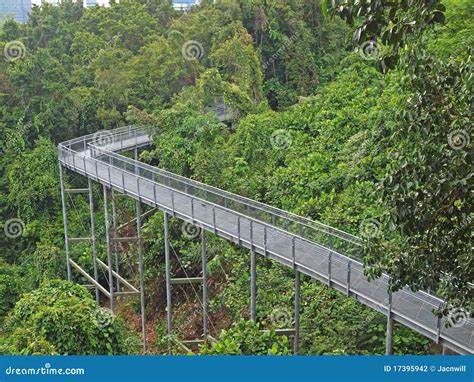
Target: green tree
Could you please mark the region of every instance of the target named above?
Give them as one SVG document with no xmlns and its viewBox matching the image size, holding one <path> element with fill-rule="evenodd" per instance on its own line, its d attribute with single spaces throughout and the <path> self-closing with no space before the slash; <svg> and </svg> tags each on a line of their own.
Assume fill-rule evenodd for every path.
<svg viewBox="0 0 474 382">
<path fill-rule="evenodd" d="M 64 281 L 55 280 L 46 282 L 38 289 L 23 296 L 21 300 L 17 302 L 7 324 L 8 338 L 5 343 L 14 354 L 48 354 L 55 353 L 63 355 L 122 354 L 127 353 L 133 349 L 127 349 L 127 335 L 122 321 L 107 310 L 100 308 L 92 298 L 90 294 L 84 287 Z M 42 343 L 42 349 L 37 348 L 37 343 Z"/>
<path fill-rule="evenodd" d="M 470 150 L 472 106 L 472 60 L 470 52 L 456 52 L 456 57 L 445 62 L 430 54 L 423 36 L 429 36 L 429 25 L 445 22 L 444 7 L 439 1 L 404 1 L 387 4 L 380 2 L 369 8 L 364 3 L 352 1 L 334 2 L 341 7 L 332 9 L 351 25 L 357 20 L 354 15 L 361 16 L 362 23 L 355 31 L 353 40 L 357 43 L 370 37 L 375 42 L 379 38 L 391 51 L 381 55 L 379 63 L 382 70 L 393 68 L 398 61 L 399 49 L 406 48 L 400 67 L 403 74 L 400 84 L 402 95 L 394 122 L 380 129 L 380 149 L 385 151 L 389 160 L 379 184 L 378 201 L 384 208 L 380 236 L 369 243 L 369 255 L 365 257 L 367 272 L 372 277 L 379 276 L 382 271 L 389 272 L 395 291 L 407 284 L 414 289 L 434 290 L 447 299 L 449 304 L 463 305 L 472 310 L 474 292 L 471 284 L 474 275 L 471 243 L 473 214 L 471 205 L 473 182 Z M 444 308 L 445 314 L 449 305 Z"/>
</svg>

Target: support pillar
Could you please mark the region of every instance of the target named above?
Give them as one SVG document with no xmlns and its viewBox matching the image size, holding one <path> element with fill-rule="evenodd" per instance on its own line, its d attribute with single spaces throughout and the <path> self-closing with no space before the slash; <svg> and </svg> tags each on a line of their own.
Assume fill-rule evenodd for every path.
<svg viewBox="0 0 474 382">
<path fill-rule="evenodd" d="M 71 266 L 69 261 L 70 259 L 70 251 L 68 234 L 68 230 L 67 213 L 66 206 L 65 191 L 63 175 L 63 168 L 60 162 L 59 164 L 59 168 L 60 184 L 63 215 L 64 234 L 65 240 L 66 259 L 67 267 L 67 273 L 68 281 L 72 280 Z"/>
<path fill-rule="evenodd" d="M 107 188 L 104 184 L 103 186 L 104 206 L 105 227 L 106 229 L 105 233 L 106 237 L 106 247 L 108 267 L 109 288 L 110 298 L 110 308 L 114 314 L 115 312 L 114 290 L 113 283 L 112 256 L 111 252 L 110 237 L 110 224 L 108 207 L 109 203 L 109 200 Z"/>
<path fill-rule="evenodd" d="M 204 341 L 208 341 L 208 295 L 207 272 L 207 266 L 206 245 L 206 241 L 205 230 L 201 229 L 202 258 L 202 272 L 203 296 L 202 294 L 203 301 L 202 305 L 203 311 L 203 331 Z"/>
<path fill-rule="evenodd" d="M 299 343 L 300 321 L 300 272 L 296 270 L 295 271 L 295 294 L 294 317 L 295 324 L 294 328 L 295 330 L 294 333 L 294 353 L 295 355 L 299 353 Z"/>
<path fill-rule="evenodd" d="M 94 280 L 98 283 L 98 276 L 97 257 L 96 234 L 95 228 L 94 207 L 92 181 L 89 177 L 88 180 L 88 192 L 89 196 L 90 216 L 91 231 L 92 243 L 93 265 L 94 276 Z M 96 285 L 95 291 L 97 304 L 99 304 L 99 290 Z"/>
<path fill-rule="evenodd" d="M 172 312 L 171 289 L 170 263 L 169 235 L 169 231 L 168 226 L 169 217 L 168 213 L 164 212 L 164 230 L 165 252 L 165 256 L 166 278 L 166 285 L 167 307 L 167 322 L 168 336 L 171 336 L 172 330 Z"/>
<path fill-rule="evenodd" d="M 388 303 L 387 322 L 386 343 L 386 355 L 392 355 L 393 347 L 392 343 L 393 335 L 393 325 L 394 323 L 391 312 L 392 308 L 392 292 L 390 288 L 389 293 L 389 298 L 388 296 L 389 301 Z"/>
<path fill-rule="evenodd" d="M 251 254 L 251 267 L 250 271 L 251 291 L 250 306 L 251 320 L 255 322 L 256 322 L 256 253 L 252 249 Z"/>
<path fill-rule="evenodd" d="M 137 218 L 136 216 L 137 226 L 138 250 L 139 272 L 140 295 L 141 313 L 142 338 L 143 342 L 143 352 L 146 352 L 147 348 L 146 328 L 145 315 L 145 302 L 144 283 L 143 260 L 143 247 L 142 242 L 141 219 L 141 207 L 140 202 L 138 199 L 136 202 L 136 210 Z"/>
<path fill-rule="evenodd" d="M 118 248 L 117 235 L 117 225 L 116 202 L 116 198 L 114 190 L 112 188 L 111 193 L 112 213 L 112 217 L 113 237 L 114 241 L 113 246 L 114 250 L 115 270 L 118 275 L 120 273 Z M 120 290 L 120 282 L 118 278 L 116 280 L 116 289 L 118 293 Z"/>
</svg>

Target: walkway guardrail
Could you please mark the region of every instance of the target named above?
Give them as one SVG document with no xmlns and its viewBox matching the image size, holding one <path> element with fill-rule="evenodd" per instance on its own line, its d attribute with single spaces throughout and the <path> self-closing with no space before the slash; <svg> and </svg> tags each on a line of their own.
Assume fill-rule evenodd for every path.
<svg viewBox="0 0 474 382">
<path fill-rule="evenodd" d="M 155 177 L 156 181 L 166 184 L 170 184 L 174 187 L 195 196 L 202 196 L 220 206 L 238 211 L 302 237 L 311 241 L 315 241 L 344 253 L 358 260 L 362 259 L 363 240 L 356 236 L 330 226 L 297 215 L 257 201 L 175 174 L 140 162 L 138 166 L 141 175 L 147 177 Z M 102 149 L 101 153 L 115 159 L 118 164 L 120 160 L 127 161 L 125 157 L 116 155 L 105 147 L 121 143 L 126 139 L 133 139 L 137 142 L 146 137 L 150 137 L 151 133 L 148 127 L 133 126 L 126 128 L 118 129 L 112 132 L 106 131 L 80 137 L 63 143 L 60 147 L 67 147 L 73 151 L 82 151 L 90 147 Z M 135 168 L 136 164 L 130 158 L 127 163 Z"/>
<path fill-rule="evenodd" d="M 191 221 L 263 254 L 270 253 L 285 264 L 296 268 L 361 301 L 377 310 L 418 331 L 435 341 L 445 343 L 456 351 L 472 353 L 473 322 L 469 317 L 464 328 L 444 328 L 445 319 L 435 317 L 431 312 L 443 306 L 444 301 L 425 292 L 414 292 L 406 288 L 392 294 L 387 291 L 389 279 L 386 275 L 370 282 L 365 278 L 362 264 L 359 260 L 362 254 L 362 242 L 359 238 L 328 226 L 219 189 L 128 158 L 115 152 L 147 145 L 151 141 L 150 132 L 144 127 L 131 127 L 108 132 L 92 134 L 63 143 L 59 147 L 59 160 L 69 168 L 135 197 Z M 273 234 L 273 242 L 266 237 Z"/>
</svg>

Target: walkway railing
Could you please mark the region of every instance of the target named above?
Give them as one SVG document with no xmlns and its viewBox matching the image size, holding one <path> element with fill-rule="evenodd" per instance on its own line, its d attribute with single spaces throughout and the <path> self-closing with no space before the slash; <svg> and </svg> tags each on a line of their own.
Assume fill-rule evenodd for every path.
<svg viewBox="0 0 474 382">
<path fill-rule="evenodd" d="M 432 311 L 443 306 L 443 300 L 424 292 L 413 292 L 406 288 L 392 294 L 387 292 L 389 279 L 386 275 L 371 282 L 365 278 L 361 262 L 363 243 L 360 238 L 328 226 L 264 204 L 169 172 L 126 157 L 116 153 L 149 144 L 151 139 L 149 129 L 142 127 L 129 127 L 88 135 L 62 143 L 59 147 L 59 160 L 64 166 L 151 205 L 201 226 L 264 255 L 269 255 L 283 263 L 320 280 L 337 289 L 353 296 L 360 301 L 434 340 L 462 353 L 473 353 L 473 321 L 468 317 L 463 327 L 445 328 L 445 320 L 433 316 Z"/>
</svg>

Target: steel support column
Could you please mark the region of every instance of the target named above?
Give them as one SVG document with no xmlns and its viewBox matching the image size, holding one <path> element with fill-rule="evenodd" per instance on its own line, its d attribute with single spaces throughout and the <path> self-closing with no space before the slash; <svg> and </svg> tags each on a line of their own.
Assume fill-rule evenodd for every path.
<svg viewBox="0 0 474 382">
<path fill-rule="evenodd" d="M 251 320 L 255 322 L 256 322 L 256 253 L 252 249 L 251 253 L 250 282 L 251 282 L 250 289 L 250 296 L 251 294 L 250 302 L 250 306 Z"/>
<path fill-rule="evenodd" d="M 299 352 L 299 343 L 300 321 L 300 272 L 295 269 L 295 294 L 294 317 L 295 324 L 294 328 L 295 330 L 294 333 L 294 354 L 298 354 Z"/>
<path fill-rule="evenodd" d="M 206 239 L 205 230 L 201 228 L 202 259 L 202 285 L 203 289 L 202 293 L 203 303 L 202 301 L 203 315 L 203 332 L 204 340 L 207 341 L 208 339 L 208 295 L 207 272 L 207 266 L 206 243 Z"/>
<path fill-rule="evenodd" d="M 110 301 L 110 309 L 115 313 L 114 289 L 113 284 L 112 261 L 111 249 L 110 240 L 110 224 L 108 207 L 109 203 L 109 200 L 107 188 L 104 184 L 103 186 L 104 206 L 105 227 L 106 231 L 105 233 L 106 237 L 106 249 L 108 266 L 108 270 Z"/>
<path fill-rule="evenodd" d="M 143 260 L 143 247 L 142 242 L 141 219 L 141 207 L 140 202 L 138 199 L 136 202 L 136 210 L 137 218 L 136 216 L 137 226 L 138 247 L 139 275 L 140 293 L 141 315 L 142 336 L 143 342 L 143 351 L 146 352 L 147 348 L 146 328 L 145 313 L 145 302 L 144 283 Z"/>
<path fill-rule="evenodd" d="M 60 162 L 59 164 L 59 169 L 60 183 L 61 195 L 63 214 L 63 221 L 64 229 L 65 245 L 66 255 L 67 273 L 68 281 L 72 280 L 71 266 L 69 261 L 70 259 L 70 251 L 68 234 L 68 230 L 67 213 L 66 206 L 65 191 L 63 175 L 63 168 Z"/>
<path fill-rule="evenodd" d="M 93 266 L 94 276 L 95 283 L 99 283 L 98 278 L 97 255 L 96 234 L 95 227 L 94 208 L 93 193 L 93 189 L 92 180 L 88 177 L 88 192 L 89 196 L 90 216 L 91 233 L 92 241 Z M 96 301 L 99 305 L 99 290 L 96 285 L 95 292 L 96 290 Z"/>
<path fill-rule="evenodd" d="M 120 273 L 119 268 L 119 256 L 118 251 L 117 232 L 117 222 L 116 203 L 116 199 L 114 190 L 112 188 L 111 193 L 112 215 L 113 238 L 114 240 L 113 246 L 114 250 L 115 269 L 116 273 Z M 116 279 L 116 289 L 119 293 L 120 289 L 120 283 L 119 279 Z"/>
<path fill-rule="evenodd" d="M 164 212 L 164 230 L 165 252 L 165 256 L 166 278 L 166 286 L 167 308 L 167 324 L 168 336 L 171 336 L 172 330 L 172 310 L 171 291 L 170 260 L 169 237 L 169 232 L 168 225 L 169 217 L 168 213 Z"/>
</svg>

